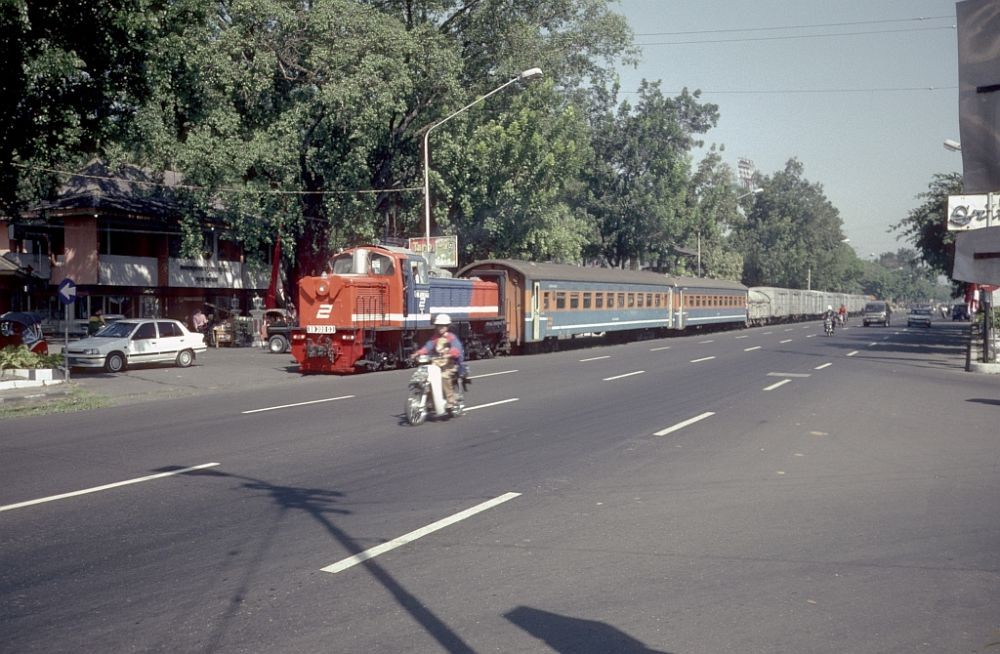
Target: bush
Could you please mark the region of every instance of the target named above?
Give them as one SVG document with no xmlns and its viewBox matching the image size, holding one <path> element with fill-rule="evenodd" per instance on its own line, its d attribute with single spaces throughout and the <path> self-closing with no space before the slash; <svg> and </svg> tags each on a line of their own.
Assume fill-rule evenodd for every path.
<svg viewBox="0 0 1000 654">
<path fill-rule="evenodd" d="M 40 355 L 32 352 L 24 345 L 8 346 L 0 350 L 0 371 L 7 369 L 23 369 L 56 368 L 63 366 L 63 356 L 59 354 Z"/>
</svg>

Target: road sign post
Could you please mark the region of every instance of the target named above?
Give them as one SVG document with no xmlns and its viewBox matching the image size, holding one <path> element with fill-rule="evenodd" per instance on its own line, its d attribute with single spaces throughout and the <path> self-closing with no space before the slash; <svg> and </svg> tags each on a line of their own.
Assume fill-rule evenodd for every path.
<svg viewBox="0 0 1000 654">
<path fill-rule="evenodd" d="M 68 353 L 69 333 L 69 326 L 71 318 L 71 305 L 75 302 L 77 289 L 74 281 L 70 278 L 65 278 L 59 284 L 57 293 L 60 301 L 64 306 L 64 344 L 63 348 L 64 370 L 64 380 L 68 382 L 70 379 L 70 370 Z"/>
</svg>

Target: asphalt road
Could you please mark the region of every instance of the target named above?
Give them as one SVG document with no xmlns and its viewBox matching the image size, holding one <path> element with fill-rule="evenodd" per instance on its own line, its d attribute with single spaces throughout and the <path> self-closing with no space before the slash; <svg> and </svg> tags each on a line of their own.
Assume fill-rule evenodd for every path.
<svg viewBox="0 0 1000 654">
<path fill-rule="evenodd" d="M 0 440 L 0 650 L 15 652 L 672 652 L 988 652 L 1000 641 L 1000 548 L 997 422 L 1000 379 L 964 373 L 964 325 L 937 322 L 931 330 L 853 327 L 828 338 L 812 323 L 477 362 L 466 417 L 411 428 L 401 422 L 407 371 L 352 377 L 302 377 L 287 369 L 287 357 L 240 350 L 209 352 L 195 368 L 135 370 L 119 377 L 78 378 L 96 390 L 119 389 L 129 403 L 84 413 L 6 420 Z"/>
</svg>

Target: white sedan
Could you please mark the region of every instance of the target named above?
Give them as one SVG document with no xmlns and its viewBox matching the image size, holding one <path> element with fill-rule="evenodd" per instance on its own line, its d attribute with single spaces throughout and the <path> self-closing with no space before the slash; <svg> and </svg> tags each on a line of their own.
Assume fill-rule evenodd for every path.
<svg viewBox="0 0 1000 654">
<path fill-rule="evenodd" d="M 180 367 L 189 367 L 197 354 L 207 350 L 203 335 L 188 331 L 181 322 L 170 319 L 125 319 L 109 324 L 94 335 L 70 344 L 66 351 L 68 367 L 93 368 L 103 368 L 109 372 L 122 372 L 131 364 L 156 363 L 173 363 Z"/>
</svg>

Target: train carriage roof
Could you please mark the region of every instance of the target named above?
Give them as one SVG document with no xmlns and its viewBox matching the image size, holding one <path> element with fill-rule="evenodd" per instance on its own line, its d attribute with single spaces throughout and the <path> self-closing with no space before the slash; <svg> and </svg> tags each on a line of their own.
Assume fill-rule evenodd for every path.
<svg viewBox="0 0 1000 654">
<path fill-rule="evenodd" d="M 541 280 L 650 285 L 689 288 L 704 288 L 745 291 L 746 287 L 737 282 L 721 280 L 672 276 L 646 271 L 639 271 L 594 267 L 584 267 L 565 264 L 549 263 L 538 263 L 507 259 L 493 259 L 473 262 L 457 271 L 457 276 L 465 276 L 475 273 L 476 269 L 484 267 L 501 268 L 508 268 L 522 275 L 529 280 Z"/>
</svg>

